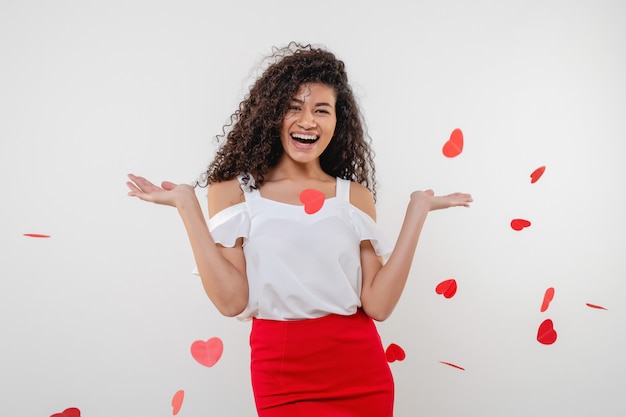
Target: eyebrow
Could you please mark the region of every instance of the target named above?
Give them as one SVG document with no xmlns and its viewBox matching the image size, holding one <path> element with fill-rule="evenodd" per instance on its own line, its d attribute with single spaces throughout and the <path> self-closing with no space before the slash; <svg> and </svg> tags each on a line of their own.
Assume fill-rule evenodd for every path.
<svg viewBox="0 0 626 417">
<path fill-rule="evenodd" d="M 319 103 L 315 103 L 315 107 L 325 106 L 333 108 L 334 106 L 331 104 L 327 102 L 317 102 Z M 304 104 L 304 101 L 294 97 L 294 98 L 291 99 L 291 101 L 296 102 L 300 104 Z"/>
</svg>

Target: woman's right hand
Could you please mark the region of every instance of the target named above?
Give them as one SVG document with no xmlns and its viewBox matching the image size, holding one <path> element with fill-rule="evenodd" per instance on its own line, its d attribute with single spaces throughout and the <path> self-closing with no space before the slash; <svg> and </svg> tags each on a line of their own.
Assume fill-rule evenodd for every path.
<svg viewBox="0 0 626 417">
<path fill-rule="evenodd" d="M 191 197 L 195 198 L 195 193 L 192 186 L 185 184 L 177 184 L 167 181 L 163 181 L 160 187 L 152 183 L 146 179 L 140 176 L 136 176 L 132 174 L 128 174 L 129 181 L 125 182 L 130 190 L 128 193 L 129 196 L 136 197 L 144 201 L 176 207 L 185 199 Z"/>
</svg>

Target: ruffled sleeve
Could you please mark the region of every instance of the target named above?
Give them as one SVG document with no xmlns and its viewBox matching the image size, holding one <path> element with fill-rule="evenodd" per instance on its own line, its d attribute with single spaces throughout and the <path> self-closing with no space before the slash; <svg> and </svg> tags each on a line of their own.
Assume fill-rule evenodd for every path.
<svg viewBox="0 0 626 417">
<path fill-rule="evenodd" d="M 209 230 L 214 241 L 226 247 L 233 247 L 237 239 L 243 237 L 243 245 L 247 244 L 250 228 L 250 217 L 245 203 L 241 203 L 229 207 L 221 211 L 209 219 L 208 224 Z"/>
<path fill-rule="evenodd" d="M 226 247 L 233 247 L 239 237 L 243 238 L 243 245 L 247 244 L 250 228 L 250 217 L 245 203 L 240 203 L 229 207 L 221 211 L 212 217 L 209 218 L 208 225 L 209 230 L 214 241 Z M 192 272 L 195 275 L 199 275 L 197 265 Z"/>
<path fill-rule="evenodd" d="M 377 255 L 382 257 L 386 263 L 394 248 L 394 247 L 391 243 L 381 231 L 378 226 L 371 217 L 362 211 L 355 207 L 352 207 L 351 214 L 352 223 L 361 241 L 368 240 L 370 241 Z"/>
</svg>

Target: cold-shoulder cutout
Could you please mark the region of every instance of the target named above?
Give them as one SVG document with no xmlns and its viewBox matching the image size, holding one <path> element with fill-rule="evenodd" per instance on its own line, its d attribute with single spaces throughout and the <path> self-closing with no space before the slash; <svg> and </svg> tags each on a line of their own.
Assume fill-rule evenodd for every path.
<svg viewBox="0 0 626 417">
<path fill-rule="evenodd" d="M 208 191 L 208 203 L 209 217 L 213 217 L 220 212 L 230 207 L 245 201 L 243 193 L 238 178 L 233 179 L 221 182 L 215 182 L 210 184 Z"/>
<path fill-rule="evenodd" d="M 350 184 L 350 203 L 372 218 L 376 222 L 376 211 L 374 199 L 372 194 L 370 190 L 366 187 L 361 184 L 352 181 Z"/>
</svg>

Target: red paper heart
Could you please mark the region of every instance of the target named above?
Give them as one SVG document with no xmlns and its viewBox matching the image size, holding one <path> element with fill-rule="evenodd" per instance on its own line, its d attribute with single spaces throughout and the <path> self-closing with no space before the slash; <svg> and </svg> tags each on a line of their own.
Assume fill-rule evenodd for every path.
<svg viewBox="0 0 626 417">
<path fill-rule="evenodd" d="M 26 233 L 22 235 L 26 237 L 39 238 L 50 238 L 50 236 L 49 235 L 33 233 Z"/>
<path fill-rule="evenodd" d="M 192 343 L 191 348 L 191 354 L 196 361 L 204 366 L 211 367 L 219 361 L 223 352 L 223 342 L 216 336 L 205 341 L 199 340 Z"/>
<path fill-rule="evenodd" d="M 538 181 L 544 173 L 546 168 L 545 166 L 541 166 L 531 173 L 530 177 L 531 179 L 531 183 L 534 183 Z"/>
<path fill-rule="evenodd" d="M 540 311 L 545 312 L 548 308 L 552 300 L 553 300 L 555 291 L 554 288 L 550 287 L 545 292 L 542 304 Z"/>
<path fill-rule="evenodd" d="M 386 353 L 386 357 L 388 362 L 393 362 L 397 360 L 400 361 L 404 360 L 406 356 L 405 352 L 399 345 L 392 343 L 387 347 L 387 348 L 385 352 Z"/>
<path fill-rule="evenodd" d="M 538 329 L 537 340 L 541 343 L 547 345 L 551 345 L 556 341 L 557 337 L 557 333 L 554 329 L 553 323 L 551 319 L 545 319 L 540 325 Z"/>
<path fill-rule="evenodd" d="M 457 290 L 457 283 L 455 279 L 450 279 L 440 282 L 436 287 L 436 293 L 442 295 L 446 298 L 452 298 L 455 294 Z"/>
<path fill-rule="evenodd" d="M 182 403 L 184 398 L 184 391 L 182 390 L 178 390 L 174 395 L 171 402 L 173 409 L 172 413 L 174 414 L 172 415 L 177 415 L 182 407 Z"/>
<path fill-rule="evenodd" d="M 464 142 L 463 138 L 463 134 L 461 130 L 457 128 L 453 130 L 448 141 L 444 145 L 442 150 L 445 157 L 452 158 L 458 156 L 462 151 Z"/>
<path fill-rule="evenodd" d="M 325 194 L 318 190 L 312 189 L 306 189 L 300 193 L 299 197 L 300 201 L 304 204 L 304 209 L 307 214 L 313 214 L 320 210 L 324 204 L 325 200 Z"/>
<path fill-rule="evenodd" d="M 80 417 L 81 415 L 80 410 L 77 408 L 70 408 L 63 410 L 63 412 L 54 414 L 50 417 Z"/>
<path fill-rule="evenodd" d="M 531 222 L 527 220 L 523 219 L 513 219 L 510 224 L 512 229 L 518 231 L 520 231 L 525 228 L 531 226 Z"/>
<path fill-rule="evenodd" d="M 443 361 L 438 361 L 441 363 L 460 370 L 465 370 L 464 368 L 459 366 L 452 363 L 447 362 Z"/>
</svg>

